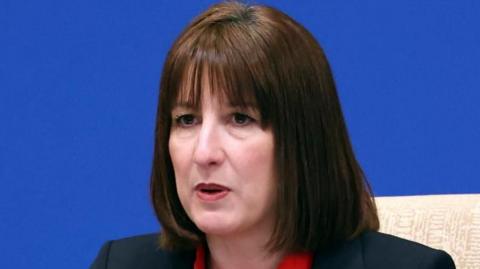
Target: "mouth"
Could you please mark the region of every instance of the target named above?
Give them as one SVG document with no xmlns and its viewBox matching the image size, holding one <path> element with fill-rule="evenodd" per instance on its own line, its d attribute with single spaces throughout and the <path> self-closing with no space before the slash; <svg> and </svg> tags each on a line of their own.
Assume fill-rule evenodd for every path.
<svg viewBox="0 0 480 269">
<path fill-rule="evenodd" d="M 199 183 L 201 184 L 197 184 L 195 188 L 195 192 L 200 200 L 208 202 L 212 202 L 217 201 L 223 198 L 228 195 L 228 194 L 231 190 L 229 188 L 222 185 L 211 183 Z"/>
</svg>

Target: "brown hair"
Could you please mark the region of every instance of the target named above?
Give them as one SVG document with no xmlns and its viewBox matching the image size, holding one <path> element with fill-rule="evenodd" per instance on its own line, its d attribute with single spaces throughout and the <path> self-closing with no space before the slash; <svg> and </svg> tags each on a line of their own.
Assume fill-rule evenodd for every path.
<svg viewBox="0 0 480 269">
<path fill-rule="evenodd" d="M 169 249 L 191 248 L 205 241 L 205 236 L 188 217 L 181 204 L 176 190 L 174 172 L 168 149 L 172 106 L 180 98 L 198 106 L 200 100 L 203 74 L 207 74 L 211 90 L 239 104 L 254 101 L 262 117 L 262 125 L 272 129 L 274 136 L 275 164 L 278 183 L 276 207 L 276 223 L 268 246 L 270 250 L 318 250 L 330 248 L 367 230 L 377 230 L 379 225 L 376 209 L 369 186 L 356 159 L 348 136 L 331 70 L 321 47 L 307 30 L 284 13 L 270 7 L 256 5 L 251 6 L 236 2 L 227 2 L 214 5 L 196 18 L 181 34 L 169 51 L 162 74 L 155 135 L 155 144 L 151 183 L 151 194 L 156 214 L 162 226 L 161 245 Z"/>
</svg>

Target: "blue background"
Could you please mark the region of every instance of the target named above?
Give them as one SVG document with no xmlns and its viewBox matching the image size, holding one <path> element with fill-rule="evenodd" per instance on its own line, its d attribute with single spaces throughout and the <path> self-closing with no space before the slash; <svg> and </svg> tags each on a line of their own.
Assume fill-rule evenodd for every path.
<svg viewBox="0 0 480 269">
<path fill-rule="evenodd" d="M 212 1 L 77 1 L 44 1 L 0 0 L 0 243 L 0 268 L 87 268 L 104 240 L 158 230 L 148 196 L 148 189 L 159 78 L 166 52 L 176 36 L 192 18 L 210 5 Z M 306 26 L 321 41 L 333 68 L 352 140 L 358 157 L 377 195 L 395 195 L 480 192 L 479 172 L 480 130 L 480 1 L 342 1 L 326 0 L 322 1 L 263 1 L 281 9 Z"/>
</svg>

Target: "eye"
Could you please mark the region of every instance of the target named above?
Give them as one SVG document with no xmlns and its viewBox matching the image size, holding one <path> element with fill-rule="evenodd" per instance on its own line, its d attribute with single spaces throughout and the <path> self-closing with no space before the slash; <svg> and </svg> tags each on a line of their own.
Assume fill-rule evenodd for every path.
<svg viewBox="0 0 480 269">
<path fill-rule="evenodd" d="M 237 113 L 233 113 L 232 118 L 233 123 L 236 125 L 244 126 L 249 124 L 253 122 L 254 120 L 253 118 L 243 113 L 235 112 Z"/>
<path fill-rule="evenodd" d="M 197 121 L 196 117 L 192 114 L 183 114 L 185 115 L 180 115 L 175 117 L 175 125 L 182 127 L 189 127 L 194 125 L 198 122 Z"/>
</svg>

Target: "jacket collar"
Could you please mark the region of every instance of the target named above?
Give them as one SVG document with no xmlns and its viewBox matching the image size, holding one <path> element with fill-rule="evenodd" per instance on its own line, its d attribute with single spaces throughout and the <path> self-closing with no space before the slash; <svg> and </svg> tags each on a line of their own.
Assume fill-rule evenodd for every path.
<svg viewBox="0 0 480 269">
<path fill-rule="evenodd" d="M 362 253 L 361 237 L 350 241 L 349 241 L 338 247 L 332 250 L 324 252 L 316 252 L 313 261 L 312 269 L 363 269 L 364 267 Z M 169 252 L 167 260 L 168 266 L 165 268 L 174 269 L 192 269 L 195 258 L 195 251 L 173 252 Z"/>
<path fill-rule="evenodd" d="M 325 252 L 318 252 L 315 254 L 312 269 L 363 269 L 364 267 L 362 252 L 361 238 L 359 238 L 349 241 L 338 247 L 333 250 Z"/>
</svg>

